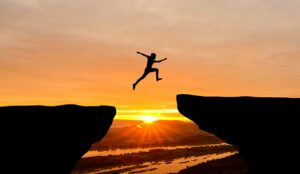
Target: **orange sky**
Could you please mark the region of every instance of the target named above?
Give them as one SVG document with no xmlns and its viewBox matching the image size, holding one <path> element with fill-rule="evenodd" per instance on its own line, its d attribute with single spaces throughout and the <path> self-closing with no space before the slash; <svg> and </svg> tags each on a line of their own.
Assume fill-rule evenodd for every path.
<svg viewBox="0 0 300 174">
<path fill-rule="evenodd" d="M 185 93 L 213 96 L 273 96 L 300 97 L 300 0 L 274 0 L 270 1 L 258 0 L 227 1 L 215 0 L 150 0 L 75 0 L 69 1 L 47 0 L 0 0 L 0 105 L 26 105 L 31 104 L 54 105 L 73 103 L 83 105 L 112 105 L 117 107 L 119 116 L 142 115 L 157 115 L 162 117 L 179 119 L 180 115 L 176 111 L 176 94 Z M 138 85 L 136 91 L 132 92 L 132 84 L 143 72 L 146 62 L 145 58 L 136 54 L 136 50 L 146 53 L 156 52 L 159 58 L 168 57 L 168 61 L 156 65 L 161 71 L 161 75 L 164 79 L 157 83 L 153 73 Z M 127 112 L 136 110 L 135 114 Z"/>
</svg>

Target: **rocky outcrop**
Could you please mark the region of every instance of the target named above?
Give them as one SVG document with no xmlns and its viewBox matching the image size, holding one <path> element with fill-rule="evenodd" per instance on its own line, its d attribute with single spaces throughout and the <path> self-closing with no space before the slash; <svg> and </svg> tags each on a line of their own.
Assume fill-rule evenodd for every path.
<svg viewBox="0 0 300 174">
<path fill-rule="evenodd" d="M 207 97 L 187 95 L 178 95 L 177 100 L 179 112 L 193 121 L 198 125 L 200 129 L 207 131 L 214 134 L 225 141 L 239 148 L 240 156 L 246 159 L 249 163 L 249 173 L 264 173 L 281 172 L 288 173 L 296 167 L 295 160 L 291 157 L 298 156 L 298 143 L 294 144 L 298 138 L 298 130 L 299 124 L 297 120 L 300 110 L 300 99 L 290 98 L 268 98 L 246 97 Z"/>
<path fill-rule="evenodd" d="M 9 173 L 54 173 L 58 174 L 63 173 L 70 173 L 83 154 L 86 153 L 93 143 L 99 141 L 104 137 L 111 125 L 116 112 L 115 107 L 105 106 L 86 107 L 74 105 L 64 105 L 62 106 L 49 107 L 43 106 L 22 106 L 0 107 L 1 125 L 1 133 L 2 131 L 1 142 L 2 158 L 6 162 L 2 162 L 2 170 L 10 171 Z"/>
</svg>

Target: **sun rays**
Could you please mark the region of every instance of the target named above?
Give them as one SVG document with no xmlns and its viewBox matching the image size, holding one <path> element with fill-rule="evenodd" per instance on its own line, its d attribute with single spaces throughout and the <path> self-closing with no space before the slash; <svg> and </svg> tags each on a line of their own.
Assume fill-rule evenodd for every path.
<svg viewBox="0 0 300 174">
<path fill-rule="evenodd" d="M 181 131 L 177 129 L 177 127 L 173 125 L 174 121 L 184 121 L 182 122 L 190 121 L 185 117 L 184 117 L 179 114 L 177 109 L 163 109 L 161 110 L 121 110 L 118 112 L 117 119 L 124 120 L 136 120 L 137 122 L 133 124 L 119 134 L 118 137 L 120 140 L 127 139 L 130 145 L 141 147 L 147 147 L 155 145 L 156 146 L 163 146 L 174 141 L 174 137 L 178 137 L 175 135 L 180 135 Z"/>
<path fill-rule="evenodd" d="M 180 130 L 178 130 L 168 121 L 163 120 L 159 120 L 158 118 L 151 116 L 142 116 L 140 120 L 141 120 L 141 122 L 131 126 L 124 130 L 118 137 L 120 140 L 127 139 L 127 141 L 131 143 L 129 144 L 138 147 L 147 147 L 155 145 L 156 146 L 164 146 L 171 143 L 176 135 L 181 135 L 181 134 Z"/>
</svg>

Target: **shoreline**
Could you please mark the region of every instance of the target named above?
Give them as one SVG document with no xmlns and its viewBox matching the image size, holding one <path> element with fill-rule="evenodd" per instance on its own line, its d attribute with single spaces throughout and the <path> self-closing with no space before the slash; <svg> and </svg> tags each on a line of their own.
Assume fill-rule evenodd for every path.
<svg viewBox="0 0 300 174">
<path fill-rule="evenodd" d="M 116 155 L 120 155 L 128 153 L 149 152 L 147 151 L 158 149 L 170 150 L 182 148 L 187 148 L 200 147 L 204 147 L 219 146 L 230 145 L 226 143 L 220 143 L 216 144 L 212 143 L 210 144 L 196 144 L 188 145 L 166 146 L 159 146 L 147 147 L 129 148 L 123 149 L 123 148 L 104 150 L 91 150 L 86 153 L 82 158 L 96 157 L 99 156 Z"/>
<path fill-rule="evenodd" d="M 226 174 L 248 174 L 248 163 L 237 154 L 230 156 L 220 159 L 209 161 L 205 163 L 196 165 L 196 166 L 189 167 L 180 171 L 177 173 L 170 173 L 173 174 L 193 174 L 197 173 L 214 174 L 221 174 L 219 173 Z"/>
<path fill-rule="evenodd" d="M 119 146 L 108 146 L 110 147 L 105 146 L 101 147 L 101 146 L 96 147 L 92 146 L 89 151 L 103 151 L 116 150 L 120 149 L 123 150 L 127 149 L 144 148 L 157 148 L 162 147 L 160 148 L 167 147 L 184 146 L 191 146 L 202 145 L 219 144 L 227 144 L 227 143 L 221 140 L 216 140 L 212 141 L 195 143 L 168 143 L 168 145 L 158 144 L 154 144 L 135 146 L 136 145 L 124 146 L 126 145 L 122 146 L 118 145 Z"/>
<path fill-rule="evenodd" d="M 224 145 L 222 146 L 201 147 L 185 148 L 179 148 L 171 150 L 159 149 L 151 150 L 148 152 L 141 152 L 128 154 L 103 156 L 83 158 L 79 161 L 76 167 L 73 171 L 75 172 L 88 170 L 99 169 L 107 169 L 115 167 L 127 166 L 136 165 L 141 165 L 146 162 L 162 162 L 160 161 L 170 162 L 175 159 L 178 158 L 195 156 L 199 156 L 213 154 L 217 154 L 227 152 L 234 152 L 238 150 L 230 145 Z"/>
</svg>

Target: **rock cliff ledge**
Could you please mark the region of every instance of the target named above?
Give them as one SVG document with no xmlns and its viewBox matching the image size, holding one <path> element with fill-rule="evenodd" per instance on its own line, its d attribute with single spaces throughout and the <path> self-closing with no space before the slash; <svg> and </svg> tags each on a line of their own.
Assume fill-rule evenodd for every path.
<svg viewBox="0 0 300 174">
<path fill-rule="evenodd" d="M 177 96 L 178 109 L 180 113 L 187 117 L 196 123 L 200 129 L 207 131 L 214 134 L 225 141 L 239 148 L 240 156 L 248 160 L 250 173 L 263 173 L 282 172 L 287 173 L 297 167 L 295 157 L 298 157 L 299 153 L 297 140 L 299 136 L 298 132 L 299 123 L 298 119 L 300 110 L 300 99 L 294 98 L 269 98 L 247 97 L 206 97 L 181 94 Z"/>
<path fill-rule="evenodd" d="M 115 107 L 105 106 L 100 106 L 86 107 L 74 105 L 65 105 L 61 106 L 48 107 L 44 106 L 18 106 L 0 107 L 1 125 L 1 133 L 2 131 L 1 141 L 2 159 L 4 159 L 4 164 L 2 161 L 2 170 L 8 173 L 48 173 L 65 174 L 70 173 L 83 154 L 87 152 L 93 143 L 100 140 L 104 137 L 111 125 L 116 112 Z"/>
</svg>

